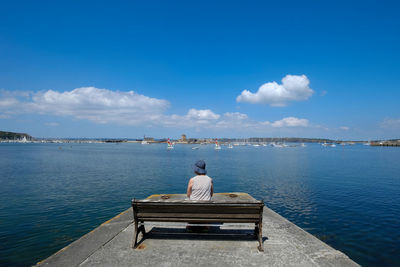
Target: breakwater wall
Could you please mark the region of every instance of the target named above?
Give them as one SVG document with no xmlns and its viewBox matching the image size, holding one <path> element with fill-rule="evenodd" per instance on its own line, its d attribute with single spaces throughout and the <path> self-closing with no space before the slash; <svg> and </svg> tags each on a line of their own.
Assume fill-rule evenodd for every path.
<svg viewBox="0 0 400 267">
<path fill-rule="evenodd" d="M 202 266 L 329 266 L 360 266 L 341 252 L 334 249 L 315 237 L 292 223 L 265 206 L 263 214 L 263 234 L 264 252 L 258 252 L 257 243 L 253 235 L 254 226 L 232 229 L 223 225 L 215 231 L 202 235 L 187 233 L 185 227 L 179 227 L 164 225 L 146 225 L 147 237 L 141 240 L 138 248 L 132 250 L 132 241 L 134 228 L 132 210 L 131 208 L 113 218 L 48 258 L 38 263 L 37 266 L 185 266 L 191 265 Z"/>
</svg>

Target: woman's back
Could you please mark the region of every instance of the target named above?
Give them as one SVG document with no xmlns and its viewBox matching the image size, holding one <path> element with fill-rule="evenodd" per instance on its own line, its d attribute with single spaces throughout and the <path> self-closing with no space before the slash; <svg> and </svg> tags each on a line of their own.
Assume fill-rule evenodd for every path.
<svg viewBox="0 0 400 267">
<path fill-rule="evenodd" d="M 209 176 L 205 175 L 198 175 L 192 178 L 193 183 L 192 188 L 192 192 L 190 196 L 190 200 L 210 200 L 212 195 L 212 180 Z"/>
</svg>

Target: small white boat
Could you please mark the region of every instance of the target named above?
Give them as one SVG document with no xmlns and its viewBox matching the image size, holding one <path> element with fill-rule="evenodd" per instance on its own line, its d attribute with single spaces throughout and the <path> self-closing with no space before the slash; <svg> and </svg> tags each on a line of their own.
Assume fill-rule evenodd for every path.
<svg viewBox="0 0 400 267">
<path fill-rule="evenodd" d="M 336 144 L 332 143 L 328 143 L 324 142 L 325 143 L 321 144 L 322 146 L 327 147 L 336 147 Z"/>
<path fill-rule="evenodd" d="M 257 144 L 253 144 L 254 147 L 259 147 L 261 145 Z"/>
<path fill-rule="evenodd" d="M 234 148 L 233 147 L 232 144 L 229 144 L 228 147 L 230 149 Z"/>
<path fill-rule="evenodd" d="M 303 143 L 302 142 L 301 147 L 306 147 L 305 143 Z"/>
<path fill-rule="evenodd" d="M 167 144 L 168 144 L 167 149 L 169 150 L 174 148 L 174 145 L 171 143 L 169 138 L 168 137 Z"/>
<path fill-rule="evenodd" d="M 219 144 L 217 140 L 216 139 L 215 146 L 215 150 L 221 150 L 221 146 Z"/>
<path fill-rule="evenodd" d="M 190 149 L 195 150 L 196 150 L 200 148 L 201 147 L 195 146 L 197 147 L 193 147 Z"/>
<path fill-rule="evenodd" d="M 141 143 L 143 145 L 148 145 L 149 143 L 150 142 L 146 141 L 146 137 L 144 134 L 143 139 Z"/>
</svg>

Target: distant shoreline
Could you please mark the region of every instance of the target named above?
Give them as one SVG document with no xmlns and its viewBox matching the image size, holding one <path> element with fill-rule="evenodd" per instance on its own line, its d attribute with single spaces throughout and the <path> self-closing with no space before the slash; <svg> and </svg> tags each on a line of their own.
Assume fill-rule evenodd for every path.
<svg viewBox="0 0 400 267">
<path fill-rule="evenodd" d="M 239 143 L 251 144 L 270 143 L 326 143 L 352 145 L 358 143 L 368 144 L 374 146 L 400 146 L 400 139 L 382 140 L 335 140 L 324 138 L 311 138 L 289 137 L 278 138 L 274 137 L 262 137 L 240 138 L 187 138 L 184 134 L 182 139 L 172 139 L 169 141 L 179 144 L 213 144 L 217 139 L 220 144 Z M 156 139 L 151 137 L 145 137 L 140 139 L 128 138 L 36 138 L 24 133 L 20 133 L 0 131 L 0 142 L 13 143 L 67 143 L 140 143 L 144 141 L 149 144 L 154 143 L 167 143 L 167 138 Z"/>
<path fill-rule="evenodd" d="M 299 143 L 313 143 L 325 145 L 330 145 L 334 144 L 341 145 L 349 145 L 362 144 L 370 146 L 391 146 L 400 147 L 400 140 L 369 141 L 347 141 L 324 139 L 304 139 L 282 138 L 256 138 L 259 140 L 251 140 L 252 138 L 247 139 L 218 139 L 218 144 L 225 145 L 231 144 L 236 145 L 270 144 Z M 78 139 L 36 138 L 27 139 L 26 137 L 21 139 L 0 139 L 0 143 L 55 143 L 57 144 L 72 143 L 134 143 L 140 144 L 144 141 L 141 139 L 137 140 L 121 139 Z M 193 145 L 204 145 L 215 144 L 215 139 L 198 139 L 200 140 L 187 141 L 171 140 L 174 144 Z M 146 144 L 163 144 L 167 143 L 167 140 L 146 140 Z"/>
</svg>

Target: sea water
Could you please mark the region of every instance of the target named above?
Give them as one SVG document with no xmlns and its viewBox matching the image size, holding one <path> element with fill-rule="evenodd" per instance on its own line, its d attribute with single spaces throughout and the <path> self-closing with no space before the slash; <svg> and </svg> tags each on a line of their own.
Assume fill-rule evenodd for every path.
<svg viewBox="0 0 400 267">
<path fill-rule="evenodd" d="M 214 179 L 215 192 L 246 192 L 258 199 L 263 199 L 267 206 L 328 244 L 346 254 L 357 263 L 368 266 L 400 265 L 400 147 L 373 147 L 360 145 L 329 147 L 324 147 L 318 144 L 308 144 L 306 148 L 301 146 L 280 148 L 270 147 L 236 146 L 232 149 L 223 146 L 221 150 L 215 150 L 212 145 L 202 145 L 198 150 L 192 150 L 192 145 L 175 145 L 175 149 L 167 150 L 166 144 L 143 145 L 134 143 L 68 144 L 11 144 L 1 143 L 0 148 L 0 265 L 22 266 L 31 265 L 49 256 L 117 214 L 129 208 L 131 198 L 143 198 L 156 193 L 185 193 L 188 181 L 193 175 L 192 166 L 197 159 L 206 160 L 208 175 Z"/>
</svg>

